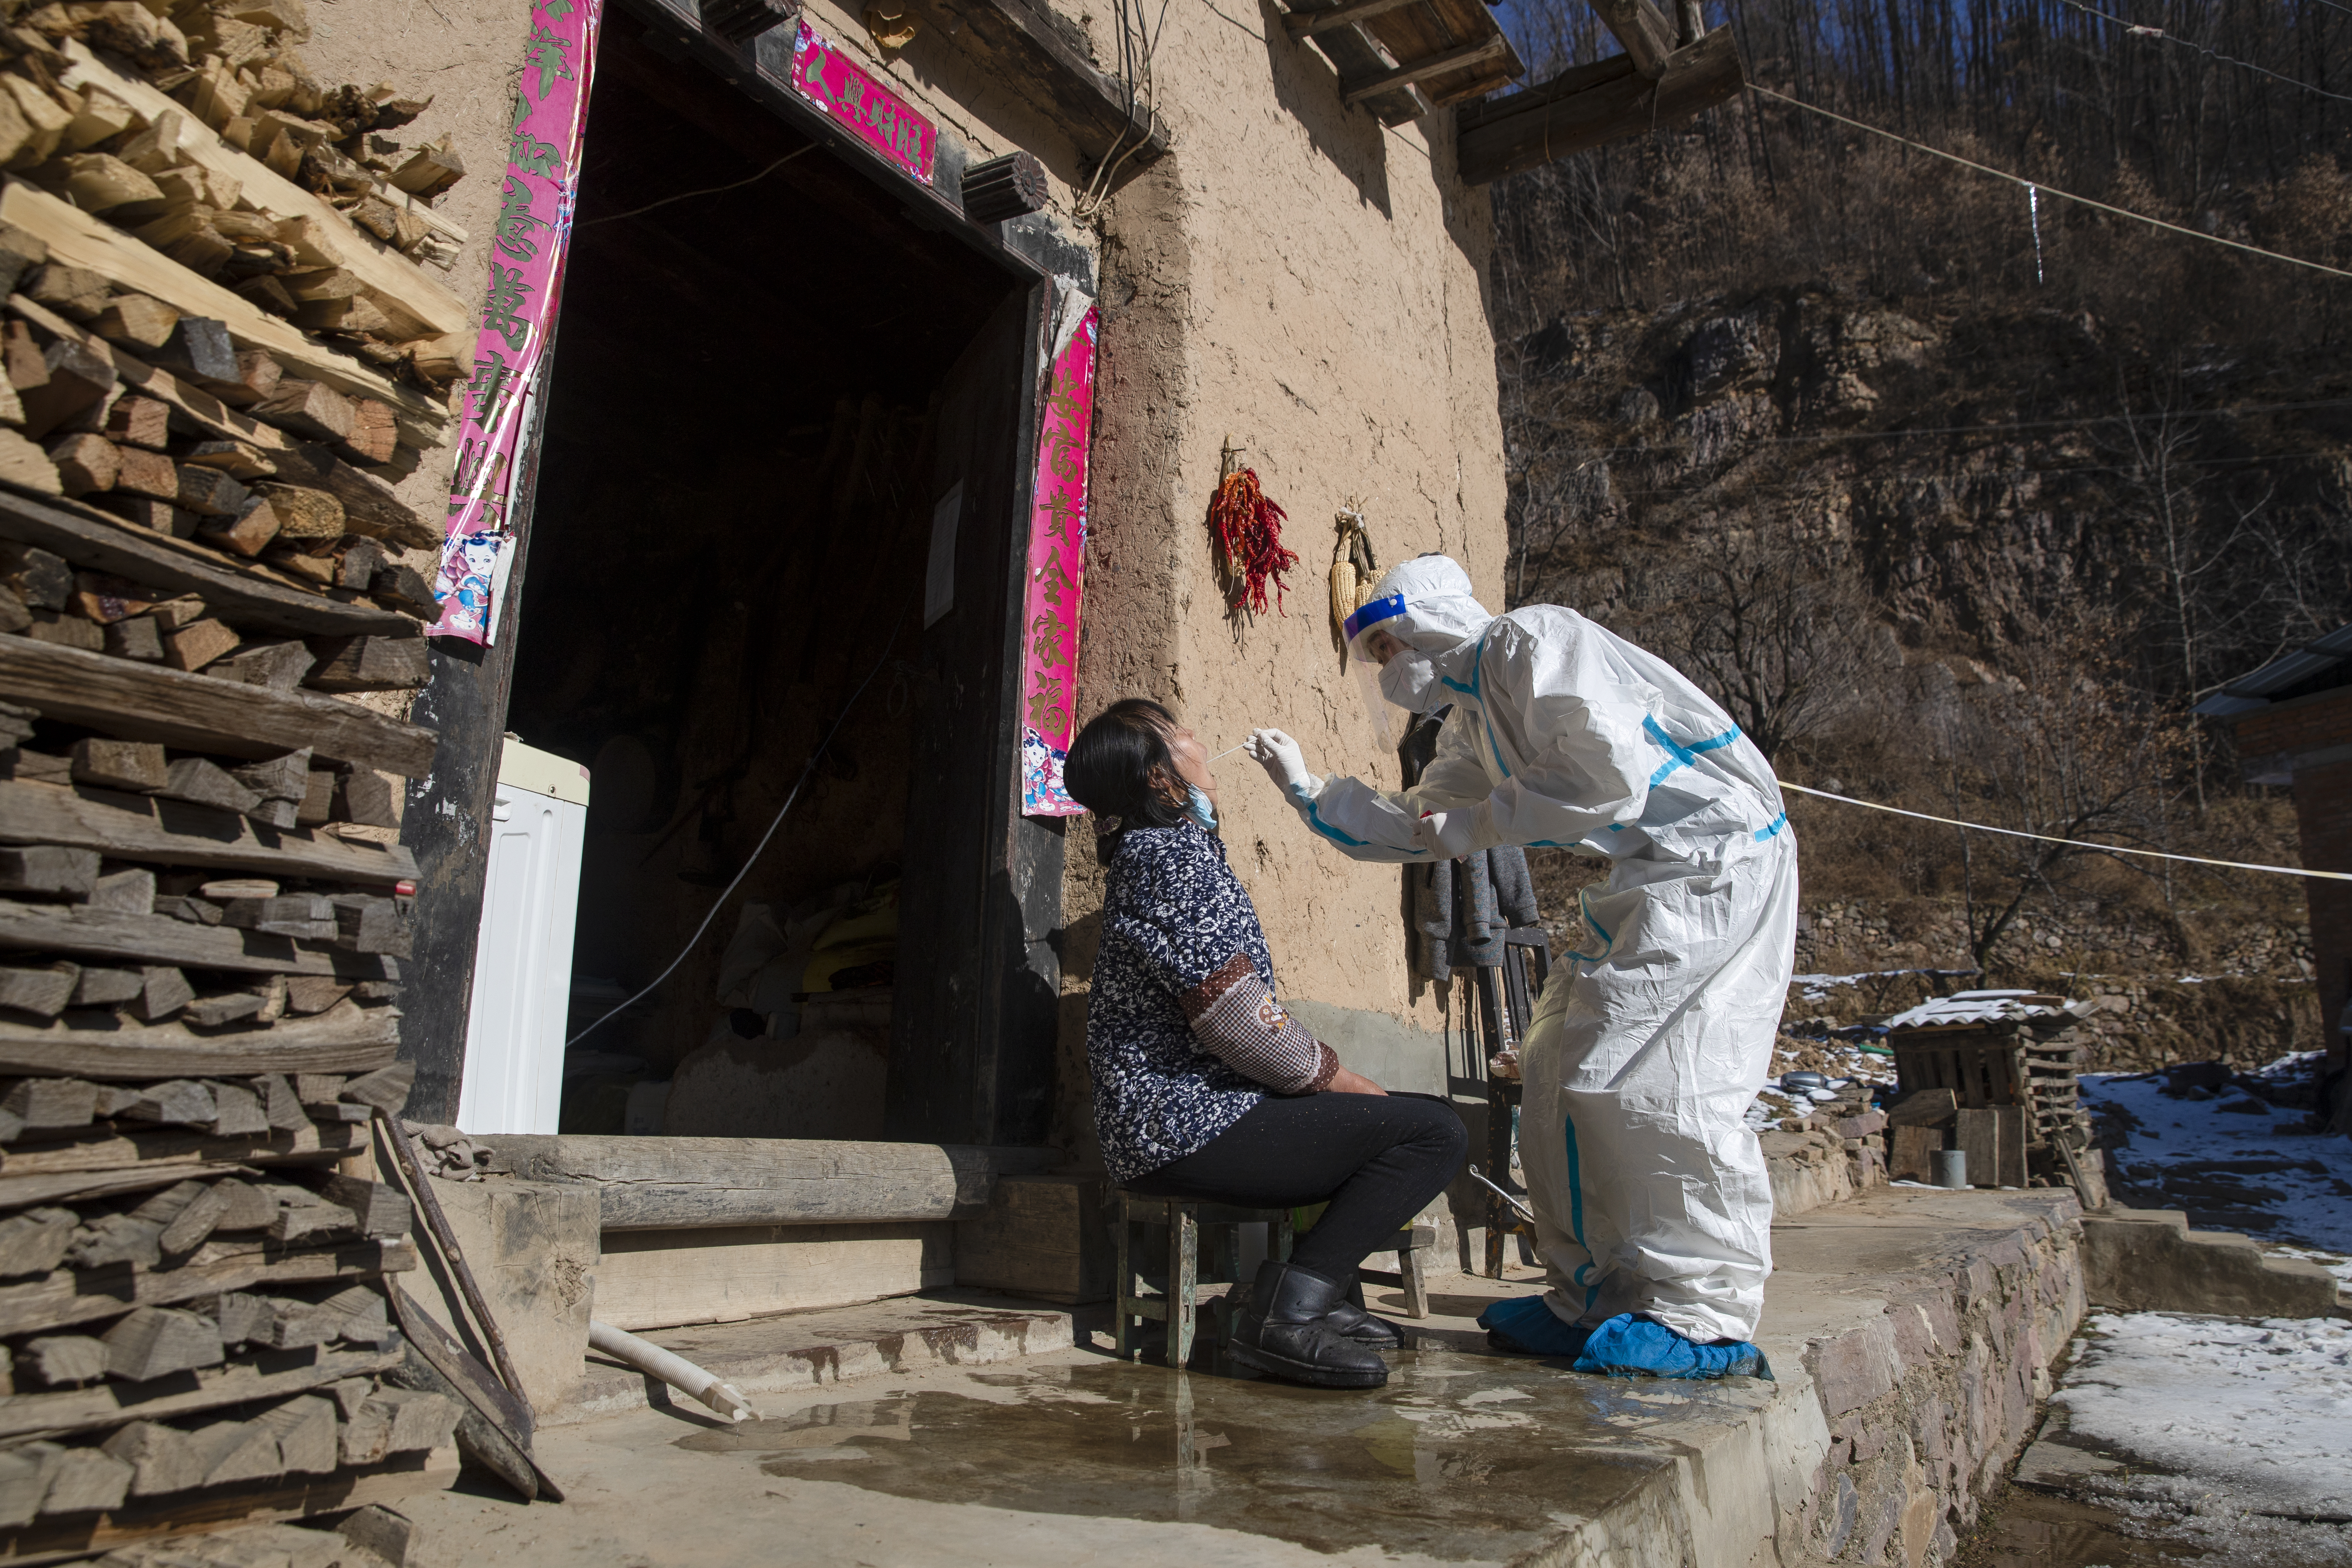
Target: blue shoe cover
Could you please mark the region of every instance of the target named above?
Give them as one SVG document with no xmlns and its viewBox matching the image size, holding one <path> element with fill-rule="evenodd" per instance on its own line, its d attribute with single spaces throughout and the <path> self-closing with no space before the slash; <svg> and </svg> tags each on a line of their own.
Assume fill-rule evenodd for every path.
<svg viewBox="0 0 2352 1568">
<path fill-rule="evenodd" d="M 1733 1376 L 1753 1376 L 1771 1381 L 1773 1375 L 1762 1351 L 1745 1341 L 1700 1344 L 1659 1323 L 1627 1313 L 1609 1320 L 1593 1331 L 1573 1367 L 1579 1373 L 1619 1376 L 1643 1374 L 1679 1379 L 1716 1379 Z"/>
<path fill-rule="evenodd" d="M 1560 1321 L 1541 1295 L 1494 1302 L 1477 1319 L 1479 1325 L 1488 1331 L 1490 1345 L 1507 1353 L 1574 1358 L 1583 1350 L 1591 1330 L 1572 1327 Z"/>
</svg>

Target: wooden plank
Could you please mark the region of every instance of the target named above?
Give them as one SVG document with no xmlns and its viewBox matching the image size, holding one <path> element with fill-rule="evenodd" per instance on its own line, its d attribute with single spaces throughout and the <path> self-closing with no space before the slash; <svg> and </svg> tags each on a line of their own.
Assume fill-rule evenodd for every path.
<svg viewBox="0 0 2352 1568">
<path fill-rule="evenodd" d="M 357 1510 L 372 1504 L 394 1504 L 422 1493 L 449 1489 L 458 1478 L 461 1464 L 456 1447 L 400 1455 L 369 1467 L 340 1468 L 327 1475 L 296 1475 L 247 1486 L 223 1485 L 158 1498 L 131 1499 L 122 1506 L 94 1515 L 50 1516 L 0 1532 L 0 1555 L 13 1564 L 29 1565 L 92 1557 L 142 1541 L 308 1518 L 324 1512 Z M 193 1541 L 175 1560 L 202 1561 L 202 1542 Z"/>
<path fill-rule="evenodd" d="M 1653 0 L 1591 0 L 1594 12 L 1617 38 L 1638 73 L 1654 79 L 1664 74 L 1668 58 L 1676 51 L 1678 37 L 1675 25 Z"/>
<path fill-rule="evenodd" d="M 1415 0 L 1345 0 L 1342 4 L 1320 10 L 1289 12 L 1284 18 L 1285 30 L 1295 42 L 1413 3 Z"/>
<path fill-rule="evenodd" d="M 170 1168 L 173 1180 L 204 1173 L 205 1168 L 338 1161 L 366 1152 L 372 1145 L 366 1123 L 313 1123 L 306 1121 L 299 1130 L 223 1138 L 191 1130 L 103 1134 L 52 1143 L 19 1143 L 6 1150 L 0 1167 L 6 1176 Z"/>
<path fill-rule="evenodd" d="M 352 358 L 311 340 L 294 326 L 107 224 L 22 179 L 11 176 L 0 195 L 0 220 L 15 224 L 47 243 L 52 261 L 97 271 L 126 289 L 149 295 L 187 314 L 221 320 L 237 347 L 266 349 L 288 369 L 346 393 L 376 398 L 393 407 L 404 441 L 421 447 L 437 447 L 446 438 L 448 411 L 411 386 L 396 384 Z"/>
<path fill-rule="evenodd" d="M 1165 154 L 1170 144 L 1167 124 L 1135 101 L 1136 95 L 1097 67 L 1082 33 L 1037 0 L 910 0 L 907 8 L 981 68 L 984 79 L 1025 99 L 1055 122 L 1082 153 L 1097 162 L 1112 155 L 1114 145 L 1125 157 L 1121 172 L 1141 170 Z"/>
<path fill-rule="evenodd" d="M 289 1395 L 348 1376 L 364 1376 L 392 1370 L 403 1361 L 403 1352 L 341 1350 L 317 1346 L 265 1353 L 248 1362 L 209 1367 L 146 1383 L 114 1382 L 92 1387 L 42 1394 L 21 1394 L 0 1404 L 0 1440 L 117 1426 L 137 1419 L 163 1420 L 247 1401 Z"/>
<path fill-rule="evenodd" d="M 579 1135 L 490 1135 L 477 1140 L 507 1160 L 518 1178 L 594 1184 L 601 1189 L 602 1227 L 607 1231 L 727 1226 L 929 1221 L 967 1217 L 986 1204 L 1000 1173 L 1040 1170 L 1061 1158 L 1049 1149 L 975 1147 L 912 1142 Z"/>
<path fill-rule="evenodd" d="M 188 804 L 79 786 L 0 781 L 0 843 L 38 844 L 89 849 L 124 859 L 370 884 L 392 884 L 416 877 L 415 862 L 405 847 L 345 839 L 308 830 L 261 827 L 245 817 Z"/>
<path fill-rule="evenodd" d="M 1971 1186 L 1988 1187 L 2000 1185 L 2001 1152 L 2001 1124 L 1998 1108 L 1961 1108 L 1957 1113 L 1952 1146 L 1965 1153 L 1967 1176 Z"/>
<path fill-rule="evenodd" d="M 214 613 L 247 628 L 308 635 L 415 635 L 416 621 L 371 604 L 341 604 L 310 589 L 284 585 L 208 550 L 88 509 L 63 506 L 0 489 L 0 538 L 48 550 L 79 564 L 118 574 L 173 595 L 200 595 Z"/>
<path fill-rule="evenodd" d="M 190 1261 L 173 1269 L 142 1269 L 126 1262 L 86 1269 L 60 1269 L 35 1280 L 0 1286 L 0 1332 L 12 1336 L 119 1316 L 142 1305 L 168 1305 L 257 1287 L 276 1288 L 364 1278 L 416 1268 L 415 1247 L 405 1241 L 352 1241 L 328 1247 L 294 1249 L 263 1245 L 212 1257 L 218 1244 L 209 1244 Z"/>
<path fill-rule="evenodd" d="M 0 900 L 0 950 L 59 952 L 91 958 L 243 973 L 333 977 L 348 982 L 398 979 L 397 961 L 248 930 L 199 925 L 168 916 L 109 910 L 92 905 L 18 903 Z"/>
<path fill-rule="evenodd" d="M 473 330 L 476 315 L 456 295 L 401 253 L 351 223 L 340 210 L 257 159 L 230 147 L 187 109 L 142 79 L 114 70 L 77 40 L 63 45 L 71 62 L 60 79 L 77 89 L 94 83 L 140 112 L 152 124 L 167 110 L 178 113 L 178 143 L 194 163 L 235 178 L 254 204 L 282 218 L 310 217 L 328 226 L 343 256 L 343 266 L 358 278 L 364 292 L 392 319 L 395 342 Z"/>
<path fill-rule="evenodd" d="M 696 1228 L 676 1231 L 635 1231 L 606 1237 L 595 1278 L 595 1317 L 616 1327 L 641 1330 L 845 1305 L 950 1286 L 954 1282 L 953 1226 L 942 1221 L 928 1223 Z"/>
<path fill-rule="evenodd" d="M 1392 90 L 1505 53 L 1509 47 L 1507 39 L 1498 35 L 1432 56 L 1408 61 L 1371 78 L 1340 83 L 1344 100 L 1351 106 L 1383 92 Z"/>
<path fill-rule="evenodd" d="M 1423 79 L 1411 89 L 1433 104 L 1457 99 L 1471 84 L 1483 81 L 1500 83 L 1524 75 L 1526 68 L 1488 8 L 1478 0 L 1426 0 L 1382 13 L 1360 24 L 1361 27 L 1394 62 L 1418 60 L 1478 43 L 1499 39 L 1501 47 L 1483 59 L 1458 65 Z M 1362 74 L 1343 69 L 1343 77 Z"/>
<path fill-rule="evenodd" d="M 2027 1146 L 2031 1139 L 2028 1112 L 2023 1105 L 2005 1105 L 1992 1109 L 1999 1124 L 1998 1182 L 2000 1186 L 2021 1188 L 2026 1187 L 2028 1176 Z"/>
<path fill-rule="evenodd" d="M 12 702 L 119 738 L 258 761 L 310 747 L 322 757 L 417 778 L 429 774 L 437 737 L 434 731 L 324 694 L 299 689 L 276 689 L 17 637 L 0 637 L 0 688 Z"/>
<path fill-rule="evenodd" d="M 1565 71 L 1551 81 L 1500 100 L 1463 106 L 1457 112 L 1457 166 L 1465 184 L 1479 184 L 1622 138 L 1680 125 L 1745 89 L 1745 77 L 1729 27 L 1720 27 L 1676 54 L 1655 81 L 1641 74 L 1628 55 Z M 1949 1026 L 1954 1033 L 1980 1032 L 1980 1025 Z M 1940 1033 L 1933 1027 L 1904 1031 L 1906 1037 Z"/>
<path fill-rule="evenodd" d="M 64 1075 L 120 1081 L 303 1072 L 357 1073 L 388 1066 L 397 1054 L 399 1009 L 387 1005 L 365 1009 L 347 998 L 323 1014 L 287 1020 L 266 1029 L 208 1036 L 194 1034 L 180 1024 L 129 1025 L 110 1030 L 75 1028 L 61 1021 L 43 1027 L 0 1020 L 0 1071 Z"/>
</svg>

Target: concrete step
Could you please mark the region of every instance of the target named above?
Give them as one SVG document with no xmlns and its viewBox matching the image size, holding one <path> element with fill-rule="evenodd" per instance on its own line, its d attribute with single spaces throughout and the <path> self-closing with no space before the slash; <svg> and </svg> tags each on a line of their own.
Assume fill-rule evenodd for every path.
<svg viewBox="0 0 2352 1568">
<path fill-rule="evenodd" d="M 931 1368 L 993 1365 L 1072 1348 L 1072 1314 L 1064 1310 L 978 1293 L 948 1291 L 898 1298 L 844 1308 L 786 1313 L 731 1322 L 645 1331 L 640 1337 L 682 1356 L 732 1384 L 757 1406 L 760 1395 Z M 699 1411 L 699 1405 L 644 1374 L 592 1352 L 576 1389 L 558 1408 L 542 1415 L 541 1426 L 563 1425 L 665 1404 Z"/>
<path fill-rule="evenodd" d="M 2163 1311 L 2263 1318 L 2326 1317 L 2337 1310 L 2337 1282 L 2327 1270 L 2307 1261 L 2268 1256 L 2254 1240 L 2237 1233 L 2190 1230 L 2184 1212 L 2113 1207 L 2084 1215 L 2082 1248 L 2086 1298 L 2093 1306 L 2130 1311 Z"/>
</svg>

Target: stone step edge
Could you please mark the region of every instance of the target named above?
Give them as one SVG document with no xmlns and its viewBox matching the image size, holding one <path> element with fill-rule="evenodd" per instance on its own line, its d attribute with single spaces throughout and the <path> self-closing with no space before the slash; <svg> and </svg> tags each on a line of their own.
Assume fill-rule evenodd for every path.
<svg viewBox="0 0 2352 1568">
<path fill-rule="evenodd" d="M 1075 1339 L 1070 1311 L 1045 1308 L 992 1308 L 960 1318 L 866 1335 L 836 1332 L 794 1343 L 789 1323 L 780 1321 L 779 1344 L 751 1352 L 735 1352 L 700 1359 L 696 1363 L 756 1403 L 759 1395 L 942 1367 L 999 1364 L 1072 1349 Z M 540 1427 L 571 1425 L 646 1407 L 653 1401 L 647 1375 L 596 1358 L 593 1352 L 580 1383 L 559 1407 L 539 1417 Z M 690 1411 L 701 1411 L 700 1404 L 673 1390 L 664 1390 L 667 1399 Z"/>
</svg>

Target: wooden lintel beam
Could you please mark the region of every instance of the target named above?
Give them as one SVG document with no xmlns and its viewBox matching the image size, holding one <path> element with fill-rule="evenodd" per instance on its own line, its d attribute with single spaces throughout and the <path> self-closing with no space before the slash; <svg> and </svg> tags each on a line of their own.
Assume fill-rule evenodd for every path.
<svg viewBox="0 0 2352 1568">
<path fill-rule="evenodd" d="M 1738 94 L 1747 83 L 1729 27 L 1719 27 L 1671 57 L 1666 72 L 1655 81 L 1641 75 L 1627 55 L 1562 71 L 1559 77 L 1504 99 L 1465 104 L 1456 110 L 1458 170 L 1465 184 L 1480 184 L 1619 139 L 1677 126 Z"/>
<path fill-rule="evenodd" d="M 1509 47 L 1507 39 L 1499 34 L 1482 41 L 1403 63 L 1388 71 L 1351 83 L 1342 82 L 1343 100 L 1352 106 L 1372 97 L 1499 55 Z"/>
<path fill-rule="evenodd" d="M 1402 7 L 1414 0 L 1343 0 L 1342 4 L 1320 10 L 1290 12 L 1285 16 L 1284 24 L 1289 37 L 1297 41 Z"/>
<path fill-rule="evenodd" d="M 908 0 L 908 10 L 999 83 L 1052 119 L 1088 159 L 1098 162 L 1119 155 L 1123 171 L 1139 171 L 1168 152 L 1169 134 L 1165 121 L 1139 101 L 1137 93 L 1096 65 L 1085 37 L 1072 23 L 1036 0 Z"/>
<path fill-rule="evenodd" d="M 1668 58 L 1675 52 L 1678 41 L 1676 27 L 1654 0 L 1592 0 L 1594 11 L 1617 38 L 1637 73 L 1653 80 L 1664 74 Z"/>
</svg>

